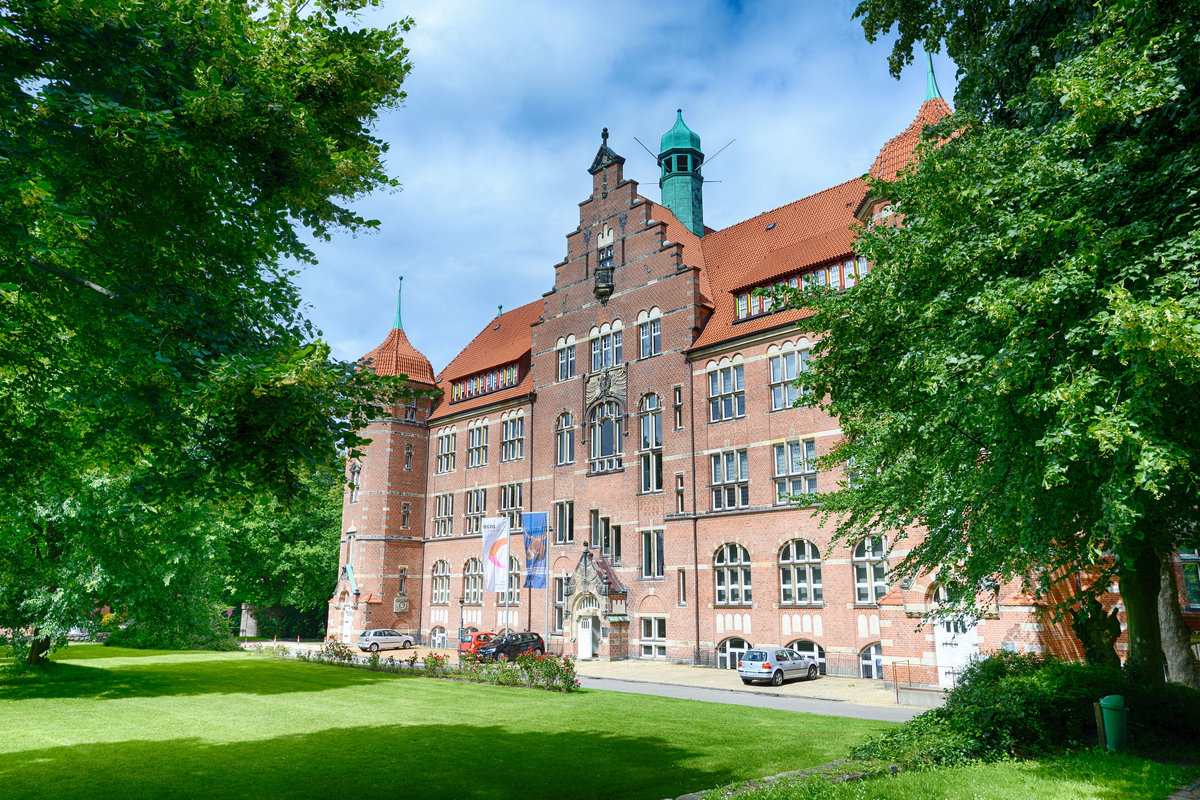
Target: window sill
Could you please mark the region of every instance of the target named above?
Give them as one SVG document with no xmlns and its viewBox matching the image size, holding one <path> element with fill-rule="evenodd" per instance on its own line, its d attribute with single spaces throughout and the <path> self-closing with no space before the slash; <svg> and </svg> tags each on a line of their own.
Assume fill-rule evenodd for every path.
<svg viewBox="0 0 1200 800">
<path fill-rule="evenodd" d="M 751 609 L 756 608 L 756 604 L 752 602 L 750 603 L 740 603 L 736 604 L 724 603 L 716 603 L 711 606 L 715 609 Z"/>
<path fill-rule="evenodd" d="M 853 604 L 853 608 L 860 609 L 878 609 L 879 605 L 876 603 L 863 603 L 857 602 Z"/>
<path fill-rule="evenodd" d="M 665 576 L 641 576 L 635 579 L 637 582 L 652 583 L 661 582 L 665 582 Z"/>
<path fill-rule="evenodd" d="M 564 467 L 573 466 L 578 462 L 570 461 L 568 462 L 564 462 L 556 463 L 555 467 Z"/>
<path fill-rule="evenodd" d="M 783 609 L 821 609 L 826 607 L 825 602 L 819 602 L 815 603 L 782 603 L 776 604 L 776 608 Z"/>
<path fill-rule="evenodd" d="M 636 496 L 663 495 L 665 490 L 661 489 L 657 489 L 655 490 L 650 490 L 646 491 L 638 492 Z"/>
<path fill-rule="evenodd" d="M 707 424 L 719 424 L 738 420 L 742 420 L 746 418 L 745 414 L 742 415 L 718 420 L 714 420 L 710 419 Z"/>
</svg>

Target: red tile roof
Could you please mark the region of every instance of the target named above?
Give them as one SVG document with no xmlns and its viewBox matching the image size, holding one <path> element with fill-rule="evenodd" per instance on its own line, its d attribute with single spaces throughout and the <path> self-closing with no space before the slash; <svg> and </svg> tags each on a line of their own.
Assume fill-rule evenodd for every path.
<svg viewBox="0 0 1200 800">
<path fill-rule="evenodd" d="M 868 173 L 872 177 L 891 181 L 910 163 L 924 127 L 940 121 L 951 113 L 950 107 L 940 96 L 923 102 L 915 119 L 903 132 L 886 143 L 872 165 Z"/>
<path fill-rule="evenodd" d="M 856 223 L 853 211 L 866 192 L 866 183 L 857 178 L 724 229 L 707 234 L 701 241 L 714 301 L 714 312 L 694 346 L 702 347 L 803 318 L 804 312 L 789 311 L 746 320 L 735 325 L 736 315 L 734 292 L 745 287 L 765 283 L 774 278 L 847 255 L 851 252 L 853 240 L 851 229 Z"/>
<path fill-rule="evenodd" d="M 409 342 L 403 330 L 399 328 L 393 328 L 383 342 L 364 356 L 359 363 L 369 362 L 371 368 L 376 374 L 393 376 L 398 375 L 405 375 L 412 381 L 433 385 L 435 380 L 432 366 L 429 360 Z"/>
<path fill-rule="evenodd" d="M 542 317 L 543 300 L 539 299 L 490 320 L 480 333 L 463 349 L 437 377 L 438 386 L 443 390 L 443 395 L 431 417 L 433 419 L 468 410 L 527 393 L 532 390 L 527 368 L 516 385 L 502 390 L 480 395 L 457 403 L 450 404 L 451 386 L 454 381 L 480 373 L 491 368 L 508 365 L 530 354 L 532 338 L 530 326 Z"/>
</svg>

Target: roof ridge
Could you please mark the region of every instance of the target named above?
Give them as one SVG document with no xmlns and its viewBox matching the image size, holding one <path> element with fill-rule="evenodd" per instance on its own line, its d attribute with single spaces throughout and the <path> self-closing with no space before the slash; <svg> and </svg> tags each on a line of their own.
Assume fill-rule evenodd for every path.
<svg viewBox="0 0 1200 800">
<path fill-rule="evenodd" d="M 487 322 L 477 333 L 436 376 L 436 381 L 440 383 L 447 375 L 451 367 L 470 350 L 475 343 L 491 329 L 502 324 L 504 320 L 527 311 L 536 305 L 544 306 L 544 301 L 541 297 L 514 309 L 491 318 Z M 474 374 L 478 370 L 474 370 L 463 375 Z"/>
</svg>

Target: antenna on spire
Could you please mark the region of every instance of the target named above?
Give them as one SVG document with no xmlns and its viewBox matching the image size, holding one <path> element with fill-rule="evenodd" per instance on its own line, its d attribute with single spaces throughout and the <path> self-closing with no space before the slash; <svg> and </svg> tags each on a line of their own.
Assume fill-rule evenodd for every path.
<svg viewBox="0 0 1200 800">
<path fill-rule="evenodd" d="M 933 68 L 932 55 L 927 50 L 927 75 L 926 100 L 927 102 L 936 98 L 943 98 L 937 84 Z"/>
<path fill-rule="evenodd" d="M 706 158 L 705 163 L 706 165 L 710 164 L 717 156 L 735 142 L 736 142 L 736 139 L 731 139 L 731 141 L 724 146 L 718 150 L 713 155 Z"/>
<path fill-rule="evenodd" d="M 650 149 L 635 136 L 634 138 L 637 143 L 642 146 L 645 151 L 653 158 L 658 162 L 660 158 L 654 154 Z"/>
<path fill-rule="evenodd" d="M 403 330 L 401 315 L 401 294 L 403 277 L 401 275 L 398 279 L 397 308 L 396 316 L 393 328 L 395 329 Z"/>
</svg>

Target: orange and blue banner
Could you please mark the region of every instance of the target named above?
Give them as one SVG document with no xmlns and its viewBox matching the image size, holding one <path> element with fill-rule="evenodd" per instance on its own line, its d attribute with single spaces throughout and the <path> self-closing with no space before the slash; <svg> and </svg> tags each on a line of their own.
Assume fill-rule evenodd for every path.
<svg viewBox="0 0 1200 800">
<path fill-rule="evenodd" d="M 507 592 L 510 523 L 508 517 L 484 517 L 482 524 L 482 538 L 484 570 L 484 591 Z"/>
</svg>

